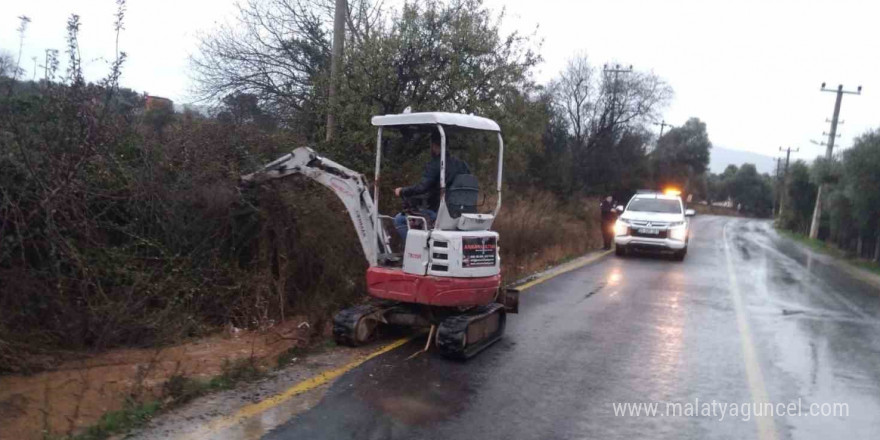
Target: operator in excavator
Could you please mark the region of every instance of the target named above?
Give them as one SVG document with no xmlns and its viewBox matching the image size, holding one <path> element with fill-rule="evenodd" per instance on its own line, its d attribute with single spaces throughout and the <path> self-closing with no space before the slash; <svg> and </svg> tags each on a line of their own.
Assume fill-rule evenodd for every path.
<svg viewBox="0 0 880 440">
<path fill-rule="evenodd" d="M 411 186 L 394 188 L 395 196 L 407 198 L 423 195 L 427 195 L 427 206 L 421 208 L 411 207 L 410 215 L 423 216 L 431 222 L 436 220 L 441 198 L 440 176 L 441 166 L 440 160 L 441 150 L 441 137 L 439 131 L 434 131 L 430 138 L 431 160 L 426 165 L 420 182 Z M 468 165 L 449 154 L 449 147 L 447 143 L 445 182 L 447 188 L 458 174 L 470 174 Z M 405 243 L 408 229 L 406 213 L 400 212 L 394 218 L 394 226 Z"/>
</svg>

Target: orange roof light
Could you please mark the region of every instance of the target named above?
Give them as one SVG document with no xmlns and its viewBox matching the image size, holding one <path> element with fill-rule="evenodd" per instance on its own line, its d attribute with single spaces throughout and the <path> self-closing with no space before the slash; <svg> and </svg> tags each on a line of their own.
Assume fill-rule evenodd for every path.
<svg viewBox="0 0 880 440">
<path fill-rule="evenodd" d="M 668 188 L 664 190 L 664 194 L 670 196 L 679 196 L 681 195 L 681 191 L 677 189 L 673 188 Z"/>
</svg>

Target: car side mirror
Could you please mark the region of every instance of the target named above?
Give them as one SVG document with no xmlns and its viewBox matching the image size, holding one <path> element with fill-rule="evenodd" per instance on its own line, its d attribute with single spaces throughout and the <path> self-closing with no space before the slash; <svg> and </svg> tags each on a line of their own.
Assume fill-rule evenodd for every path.
<svg viewBox="0 0 880 440">
<path fill-rule="evenodd" d="M 624 207 L 623 205 L 619 205 L 615 208 L 617 212 L 622 212 L 624 211 Z"/>
<path fill-rule="evenodd" d="M 685 212 L 685 216 L 687 217 L 691 217 L 696 215 L 696 214 L 695 210 L 691 209 L 686 209 Z"/>
</svg>

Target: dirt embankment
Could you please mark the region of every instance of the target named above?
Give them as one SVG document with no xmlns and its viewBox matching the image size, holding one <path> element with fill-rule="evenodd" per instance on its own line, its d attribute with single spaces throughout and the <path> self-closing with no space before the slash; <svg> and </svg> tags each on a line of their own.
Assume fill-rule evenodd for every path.
<svg viewBox="0 0 880 440">
<path fill-rule="evenodd" d="M 166 397 L 163 387 L 171 377 L 177 376 L 206 380 L 221 374 L 227 366 L 241 359 L 254 359 L 257 365 L 264 367 L 274 366 L 278 357 L 292 348 L 306 346 L 313 337 L 323 335 L 325 329 L 315 332 L 303 317 L 293 317 L 269 329 L 248 331 L 231 328 L 217 335 L 169 347 L 152 349 L 121 349 L 62 363 L 58 369 L 31 375 L 7 375 L 0 378 L 0 439 L 41 439 L 48 435 L 70 435 L 98 421 L 104 413 L 121 409 L 130 401 L 144 402 Z"/>
</svg>

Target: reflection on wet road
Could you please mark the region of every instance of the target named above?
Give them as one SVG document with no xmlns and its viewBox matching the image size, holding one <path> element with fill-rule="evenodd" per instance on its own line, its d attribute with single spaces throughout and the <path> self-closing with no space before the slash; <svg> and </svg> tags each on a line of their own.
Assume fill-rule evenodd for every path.
<svg viewBox="0 0 880 440">
<path fill-rule="evenodd" d="M 880 431 L 880 294 L 877 287 L 851 275 L 828 257 L 813 255 L 777 235 L 767 221 L 701 216 L 694 219 L 689 255 L 681 263 L 657 256 L 609 257 L 541 284 L 522 294 L 521 314 L 509 317 L 506 338 L 468 363 L 451 362 L 431 353 L 406 361 L 423 341 L 418 341 L 372 360 L 337 380 L 315 408 L 294 417 L 263 437 L 270 439 L 418 439 L 476 438 L 490 439 L 669 438 L 875 438 Z M 615 416 L 615 402 L 696 402 L 739 403 L 765 400 L 774 403 L 847 403 L 849 415 L 832 417 L 783 415 L 771 418 L 702 416 Z"/>
</svg>

